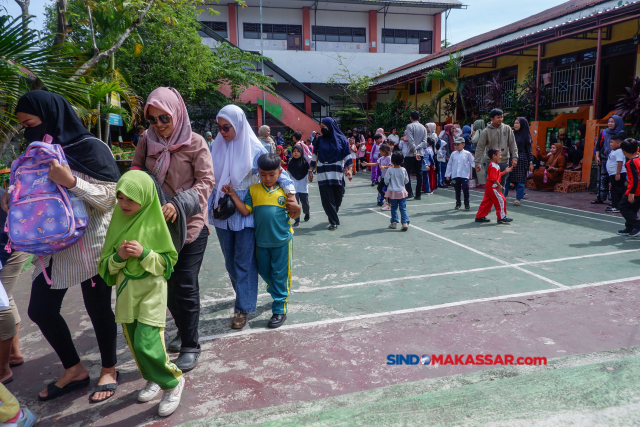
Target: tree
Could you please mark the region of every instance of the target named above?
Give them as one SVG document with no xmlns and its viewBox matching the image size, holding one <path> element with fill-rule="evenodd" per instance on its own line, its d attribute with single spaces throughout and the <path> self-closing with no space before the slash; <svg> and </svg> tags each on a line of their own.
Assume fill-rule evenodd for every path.
<svg viewBox="0 0 640 427">
<path fill-rule="evenodd" d="M 455 106 L 460 104 L 465 113 L 465 119 L 467 112 L 465 106 L 465 101 L 462 95 L 465 85 L 465 76 L 459 77 L 463 59 L 462 53 L 458 52 L 454 55 L 449 51 L 449 58 L 443 68 L 430 70 L 425 75 L 425 79 L 423 83 L 425 90 L 432 81 L 439 81 L 443 87 L 431 98 L 431 106 L 435 109 L 440 101 L 446 97 L 450 105 L 453 105 L 454 113 L 455 115 Z"/>
<path fill-rule="evenodd" d="M 23 94 L 35 87 L 43 87 L 49 91 L 66 97 L 75 107 L 86 104 L 87 85 L 82 82 L 76 82 L 69 79 L 73 73 L 69 66 L 71 60 L 60 63 L 59 59 L 66 57 L 67 51 L 60 47 L 53 46 L 49 43 L 42 43 L 37 33 L 32 31 L 25 32 L 22 17 L 14 19 L 8 16 L 1 16 L 0 21 L 0 136 L 3 140 L 3 146 L 16 133 L 17 120 L 14 113 L 17 102 Z"/>
</svg>

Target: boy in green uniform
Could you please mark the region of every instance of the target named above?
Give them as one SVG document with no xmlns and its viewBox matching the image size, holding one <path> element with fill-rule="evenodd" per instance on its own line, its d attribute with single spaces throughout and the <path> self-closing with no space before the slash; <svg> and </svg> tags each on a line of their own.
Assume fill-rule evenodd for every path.
<svg viewBox="0 0 640 427">
<path fill-rule="evenodd" d="M 287 197 L 284 190 L 278 185 L 277 181 L 281 173 L 281 159 L 277 154 L 269 153 L 261 156 L 258 160 L 258 166 L 261 183 L 251 186 L 242 202 L 230 185 L 223 185 L 223 191 L 231 197 L 240 213 L 246 216 L 253 213 L 255 225 L 255 237 L 257 248 L 257 255 L 258 271 L 260 275 L 267 284 L 267 289 L 273 298 L 272 309 L 273 314 L 268 324 L 269 328 L 277 328 L 284 324 L 288 307 L 288 297 L 290 293 L 292 270 L 292 242 L 293 232 L 286 207 Z"/>
</svg>

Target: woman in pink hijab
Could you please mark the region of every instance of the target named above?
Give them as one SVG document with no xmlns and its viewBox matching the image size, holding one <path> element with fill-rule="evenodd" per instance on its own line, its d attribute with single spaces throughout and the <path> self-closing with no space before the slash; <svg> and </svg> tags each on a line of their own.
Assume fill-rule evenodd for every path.
<svg viewBox="0 0 640 427">
<path fill-rule="evenodd" d="M 200 309 L 200 301 L 198 276 L 208 239 L 208 199 L 212 192 L 214 179 L 212 159 L 205 139 L 192 131 L 186 107 L 179 92 L 173 88 L 159 87 L 149 95 L 144 111 L 145 117 L 151 126 L 140 138 L 133 160 L 133 168 L 146 169 L 155 179 L 168 202 L 161 207 L 167 222 L 186 221 L 186 232 L 178 252 L 178 259 L 171 277 L 168 281 L 168 307 L 178 328 L 178 335 L 169 345 L 169 352 L 181 352 L 175 363 L 184 373 L 196 367 L 200 349 L 198 338 L 198 328 Z"/>
</svg>

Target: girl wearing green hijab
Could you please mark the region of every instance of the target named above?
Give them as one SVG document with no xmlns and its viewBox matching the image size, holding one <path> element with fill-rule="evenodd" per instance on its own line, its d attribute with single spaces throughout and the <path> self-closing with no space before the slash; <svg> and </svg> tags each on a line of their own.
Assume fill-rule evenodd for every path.
<svg viewBox="0 0 640 427">
<path fill-rule="evenodd" d="M 138 400 L 144 402 L 152 400 L 162 388 L 164 393 L 158 412 L 160 416 L 171 415 L 179 405 L 184 384 L 182 373 L 168 358 L 165 349 L 164 332 L 167 304 L 167 280 L 171 275 L 178 256 L 164 218 L 154 182 L 145 172 L 134 170 L 123 175 L 116 185 L 117 202 L 107 234 L 98 267 L 100 274 L 109 286 L 116 286 L 116 296 L 115 321 L 122 324 L 125 337 L 139 369 L 147 384 L 138 394 Z"/>
</svg>

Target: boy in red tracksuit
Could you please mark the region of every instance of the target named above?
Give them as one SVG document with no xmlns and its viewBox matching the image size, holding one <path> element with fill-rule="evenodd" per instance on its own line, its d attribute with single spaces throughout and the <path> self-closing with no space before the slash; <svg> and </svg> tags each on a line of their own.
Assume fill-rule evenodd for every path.
<svg viewBox="0 0 640 427">
<path fill-rule="evenodd" d="M 620 201 L 618 209 L 625 219 L 625 229 L 617 231 L 617 235 L 635 237 L 640 237 L 640 221 L 637 214 L 640 209 L 640 187 L 639 183 L 640 179 L 640 157 L 638 151 L 638 142 L 634 139 L 628 138 L 621 143 L 620 147 L 624 155 L 628 160 L 626 166 L 628 185 L 626 192 Z"/>
<path fill-rule="evenodd" d="M 512 171 L 511 165 L 500 173 L 501 150 L 493 148 L 486 152 L 491 161 L 487 171 L 487 176 L 484 196 L 476 216 L 475 222 L 482 223 L 486 223 L 491 222 L 487 217 L 491 210 L 492 206 L 495 206 L 497 217 L 497 222 L 500 224 L 512 222 L 512 219 L 506 216 L 506 200 L 503 194 L 503 187 L 500 182 L 502 176 Z"/>
</svg>

